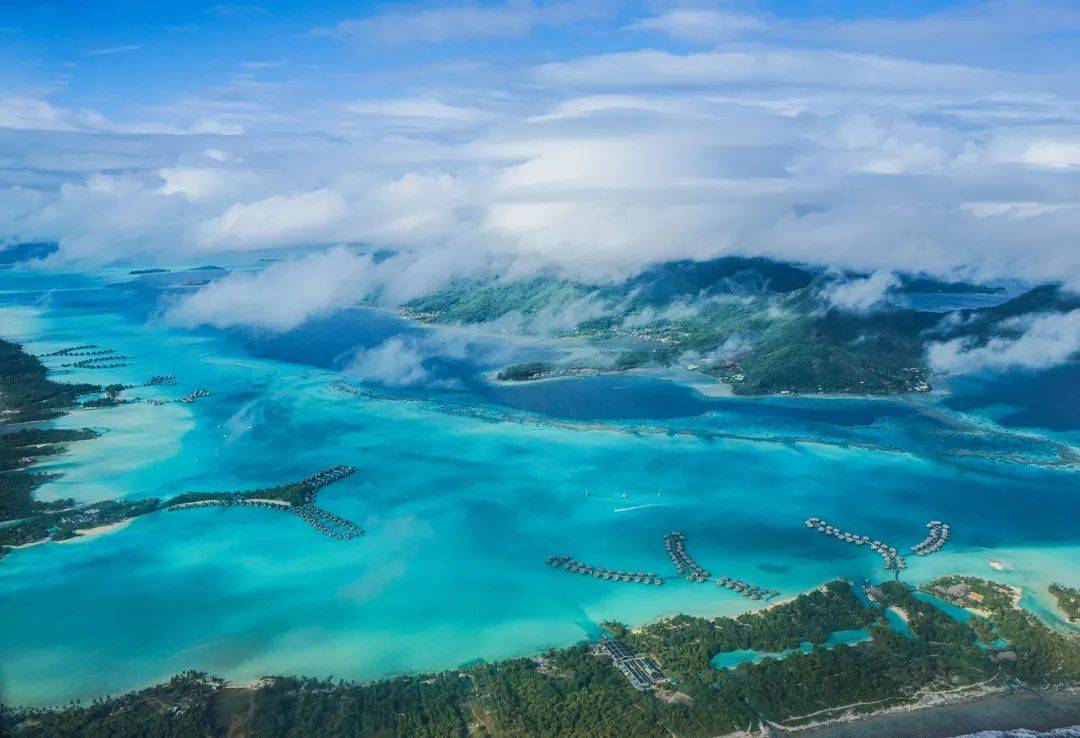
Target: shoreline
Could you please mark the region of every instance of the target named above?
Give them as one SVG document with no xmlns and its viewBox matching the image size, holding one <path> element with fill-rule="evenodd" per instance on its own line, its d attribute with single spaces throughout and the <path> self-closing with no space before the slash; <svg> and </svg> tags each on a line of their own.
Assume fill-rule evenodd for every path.
<svg viewBox="0 0 1080 738">
<path fill-rule="evenodd" d="M 1043 731 L 1080 725 L 1080 688 L 1074 687 L 1058 691 L 1048 691 L 1038 695 L 1023 691 L 1004 692 L 1000 688 L 990 692 L 931 702 L 927 704 L 913 703 L 862 715 L 846 715 L 831 721 L 798 728 L 779 727 L 780 734 L 811 738 L 947 738 L 989 730 L 1013 730 L 1022 729 Z"/>
<path fill-rule="evenodd" d="M 126 518 L 126 519 L 113 523 L 86 529 L 74 529 L 75 536 L 70 538 L 64 539 L 56 542 L 61 544 L 73 542 L 83 538 L 90 538 L 123 529 L 132 523 L 135 518 Z"/>
</svg>

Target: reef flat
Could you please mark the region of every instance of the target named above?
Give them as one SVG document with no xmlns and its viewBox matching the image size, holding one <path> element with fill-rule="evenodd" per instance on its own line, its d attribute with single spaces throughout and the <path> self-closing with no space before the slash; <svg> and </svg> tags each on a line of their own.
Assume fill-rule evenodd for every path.
<svg viewBox="0 0 1080 738">
<path fill-rule="evenodd" d="M 585 735 L 659 738 L 673 734 L 690 738 L 769 731 L 784 734 L 834 726 L 858 729 L 860 718 L 892 716 L 892 738 L 924 734 L 905 731 L 895 716 L 1020 691 L 1056 699 L 1052 728 L 1080 720 L 1080 666 L 1080 640 L 1059 635 L 1017 604 L 1010 589 L 983 579 L 947 577 L 923 585 L 929 591 L 963 586 L 964 596 L 978 595 L 982 614 L 977 624 L 963 623 L 895 581 L 869 587 L 878 602 L 863 602 L 846 582 L 836 581 L 763 610 L 732 618 L 670 617 L 633 630 L 617 622 L 604 623 L 614 648 L 585 643 L 532 656 L 368 683 L 274 676 L 236 684 L 198 672 L 181 673 L 167 683 L 89 705 L 46 710 L 5 708 L 0 712 L 0 728 L 7 734 L 30 737 L 74 734 L 107 723 L 115 734 L 137 732 L 189 737 L 241 732 L 252 737 L 303 734 L 444 736 L 536 736 L 540 738 Z M 789 655 L 717 670 L 709 662 L 715 654 L 736 649 L 793 650 Z M 635 654 L 660 666 L 653 684 L 636 688 L 617 666 Z M 830 645 L 830 633 L 863 627 L 871 637 L 854 645 Z M 897 634 L 884 616 L 885 608 L 904 608 L 912 633 Z M 991 650 L 981 644 L 988 628 L 1009 643 Z M 980 727 L 1003 727 L 990 717 Z"/>
</svg>

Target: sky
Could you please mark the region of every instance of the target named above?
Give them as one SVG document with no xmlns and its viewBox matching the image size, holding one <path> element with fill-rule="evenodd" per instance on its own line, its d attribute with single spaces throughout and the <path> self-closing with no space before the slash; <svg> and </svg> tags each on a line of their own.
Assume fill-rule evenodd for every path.
<svg viewBox="0 0 1080 738">
<path fill-rule="evenodd" d="M 985 280 L 1012 278 L 1080 284 L 1080 4 L 1059 0 L 923 1 L 622 2 L 617 0 L 413 3 L 324 1 L 250 3 L 0 2 L 0 243 L 45 240 L 61 244 L 50 266 L 200 263 L 266 249 L 303 248 L 307 256 L 240 286 L 265 290 L 306 278 L 327 288 L 309 290 L 314 309 L 366 291 L 400 303 L 460 276 L 494 272 L 510 278 L 548 272 L 599 282 L 624 277 L 658 261 L 740 253 L 887 274 L 900 270 Z M 241 300 L 222 289 L 205 293 L 190 311 L 235 311 Z M 399 256 L 382 263 L 341 245 L 394 250 Z"/>
</svg>

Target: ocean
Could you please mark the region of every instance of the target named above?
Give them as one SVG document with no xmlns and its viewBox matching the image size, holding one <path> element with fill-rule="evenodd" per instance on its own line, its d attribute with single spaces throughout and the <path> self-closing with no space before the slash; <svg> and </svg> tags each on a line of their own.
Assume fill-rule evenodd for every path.
<svg viewBox="0 0 1080 738">
<path fill-rule="evenodd" d="M 63 475 L 38 490 L 39 499 L 166 498 L 183 492 L 254 489 L 299 479 L 332 464 L 354 464 L 360 472 L 321 491 L 319 505 L 364 527 L 366 536 L 347 542 L 324 537 L 295 516 L 262 509 L 220 508 L 155 513 L 105 535 L 14 550 L 0 564 L 0 701 L 14 705 L 47 705 L 120 693 L 192 668 L 240 681 L 276 673 L 368 679 L 528 654 L 594 637 L 608 618 L 635 624 L 673 613 L 732 614 L 762 606 L 720 587 L 672 579 L 660 587 L 599 581 L 546 567 L 548 555 L 569 555 L 596 566 L 673 575 L 661 536 L 684 530 L 689 552 L 716 576 L 735 577 L 791 596 L 841 576 L 857 582 L 888 576 L 875 553 L 809 532 L 802 521 L 812 515 L 905 549 L 923 538 L 930 518 L 950 522 L 954 537 L 940 554 L 908 558 L 910 582 L 954 572 L 986 576 L 1023 587 L 1026 602 L 1056 628 L 1069 629 L 1045 593 L 1051 580 L 1080 581 L 1080 498 L 1068 452 L 1080 435 L 1080 419 L 1045 403 L 1025 401 L 1026 376 L 954 383 L 954 393 L 896 399 L 715 397 L 700 393 L 692 384 L 646 373 L 495 387 L 483 377 L 502 364 L 548 356 L 561 349 L 510 337 L 415 326 L 382 309 L 355 309 L 283 334 L 254 330 L 172 327 L 160 315 L 179 278 L 133 278 L 120 269 L 82 275 L 0 270 L 0 335 L 37 354 L 92 343 L 131 357 L 129 366 L 106 370 L 61 369 L 62 358 L 45 359 L 58 380 L 140 384 L 153 375 L 175 374 L 177 386 L 134 388 L 125 397 L 171 399 L 202 387 L 213 393 L 190 404 L 135 404 L 72 412 L 54 425 L 98 428 L 102 434 L 37 467 Z M 422 381 L 406 385 L 357 370 L 357 356 L 394 338 L 423 347 Z M 1008 412 L 992 399 L 1008 396 Z"/>
</svg>

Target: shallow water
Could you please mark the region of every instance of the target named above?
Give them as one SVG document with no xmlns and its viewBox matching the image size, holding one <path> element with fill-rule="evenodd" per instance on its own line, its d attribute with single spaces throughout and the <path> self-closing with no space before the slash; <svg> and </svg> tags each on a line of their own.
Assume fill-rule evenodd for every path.
<svg viewBox="0 0 1080 738">
<path fill-rule="evenodd" d="M 804 642 L 797 648 L 788 649 L 778 652 L 764 652 L 753 650 L 736 650 L 717 653 L 710 661 L 715 668 L 724 669 L 733 668 L 743 663 L 758 663 L 767 658 L 781 659 L 798 652 L 808 653 L 815 647 L 810 642 Z M 840 645 L 855 645 L 873 640 L 871 634 L 864 628 L 831 632 L 821 647 L 830 648 Z"/>
<path fill-rule="evenodd" d="M 532 355 L 544 349 L 495 338 L 475 339 L 432 360 L 432 386 L 386 388 L 340 372 L 350 351 L 420 330 L 378 310 L 354 312 L 355 323 L 316 326 L 291 336 L 169 328 L 156 319 L 163 282 L 114 272 L 90 277 L 0 271 L 0 334 L 36 353 L 91 342 L 133 357 L 131 367 L 99 371 L 69 370 L 62 379 L 139 384 L 154 374 L 176 374 L 177 386 L 134 389 L 127 396 L 175 398 L 201 387 L 214 393 L 189 405 L 132 405 L 74 412 L 55 424 L 106 431 L 39 468 L 65 475 L 40 489 L 39 498 L 168 497 L 185 491 L 248 489 L 298 479 L 331 464 L 354 464 L 361 472 L 320 492 L 320 505 L 365 527 L 366 537 L 346 543 L 325 538 L 291 514 L 255 509 L 209 509 L 156 513 L 108 535 L 14 551 L 0 563 L 0 682 L 4 702 L 45 704 L 120 692 L 192 667 L 240 680 L 281 672 L 363 679 L 526 653 L 594 636 L 605 618 L 638 623 L 669 613 L 728 614 L 759 606 L 723 588 L 671 579 L 660 587 L 598 581 L 545 567 L 546 556 L 563 553 L 598 566 L 672 574 L 660 537 L 675 528 L 687 532 L 689 552 L 717 576 L 732 576 L 791 595 L 841 576 L 857 581 L 885 576 L 874 553 L 805 530 L 802 519 L 814 515 L 905 549 L 923 537 L 927 519 L 948 520 L 955 537 L 939 555 L 909 558 L 911 581 L 951 572 L 996 576 L 1034 594 L 1067 574 L 1077 581 L 1079 503 L 1073 470 L 990 460 L 966 452 L 1040 460 L 1053 454 L 1040 438 L 989 435 L 906 402 L 846 400 L 704 398 L 678 383 L 646 376 L 550 382 L 518 388 L 492 388 L 481 379 L 497 359 Z M 1009 563 L 1000 574 L 986 566 L 990 557 Z M 437 336 L 458 347 L 459 335 Z"/>
</svg>

